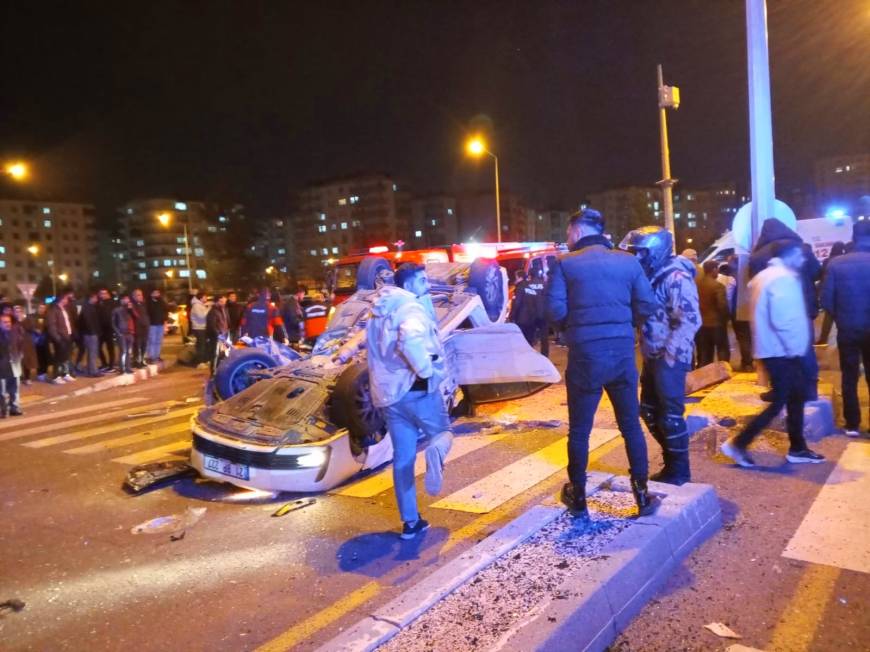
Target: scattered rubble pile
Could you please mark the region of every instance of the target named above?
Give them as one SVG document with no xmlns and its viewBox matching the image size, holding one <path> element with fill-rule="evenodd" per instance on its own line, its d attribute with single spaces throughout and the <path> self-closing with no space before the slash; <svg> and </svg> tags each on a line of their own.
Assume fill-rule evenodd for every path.
<svg viewBox="0 0 870 652">
<path fill-rule="evenodd" d="M 631 493 L 601 490 L 588 500 L 593 520 L 585 524 L 565 514 L 479 573 L 378 649 L 384 652 L 428 652 L 438 650 L 486 650 L 498 647 L 499 640 L 515 626 L 551 600 L 569 598 L 561 584 L 566 576 L 602 559 L 601 550 L 631 523 L 631 517 L 637 513 Z"/>
</svg>

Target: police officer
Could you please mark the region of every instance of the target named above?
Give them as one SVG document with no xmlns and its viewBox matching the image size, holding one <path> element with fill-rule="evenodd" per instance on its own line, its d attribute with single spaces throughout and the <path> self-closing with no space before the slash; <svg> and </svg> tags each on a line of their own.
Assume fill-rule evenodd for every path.
<svg viewBox="0 0 870 652">
<path fill-rule="evenodd" d="M 641 415 L 650 432 L 662 448 L 664 465 L 660 471 L 652 475 L 652 480 L 679 485 L 690 481 L 689 436 L 685 419 L 685 376 L 691 366 L 695 334 L 701 326 L 698 289 L 695 280 L 696 267 L 688 257 L 673 255 L 673 239 L 670 231 L 658 226 L 648 226 L 629 232 L 619 246 L 636 256 L 649 279 L 659 307 L 644 323 L 642 340 L 643 366 L 641 377 Z"/>
<path fill-rule="evenodd" d="M 649 495 L 647 488 L 648 465 L 646 443 L 640 424 L 637 392 L 638 376 L 634 358 L 634 327 L 644 322 L 658 307 L 649 283 L 638 261 L 627 253 L 617 250 L 603 234 L 604 220 L 598 211 L 586 209 L 570 217 L 567 235 L 570 252 L 556 261 L 552 267 L 546 293 L 548 319 L 564 326 L 569 353 L 566 380 L 569 407 L 568 468 L 569 482 L 562 488 L 561 499 L 573 515 L 587 518 L 585 488 L 589 443 L 594 417 L 603 389 L 613 405 L 618 425 L 624 440 L 630 466 L 631 484 L 640 515 L 650 514 L 658 507 L 658 499 Z"/>
<path fill-rule="evenodd" d="M 540 337 L 542 355 L 549 356 L 548 325 L 545 314 L 545 287 L 542 260 L 534 259 L 530 268 L 528 277 L 524 277 L 516 284 L 510 318 L 519 327 L 530 346 L 534 346 L 536 342 Z"/>
</svg>

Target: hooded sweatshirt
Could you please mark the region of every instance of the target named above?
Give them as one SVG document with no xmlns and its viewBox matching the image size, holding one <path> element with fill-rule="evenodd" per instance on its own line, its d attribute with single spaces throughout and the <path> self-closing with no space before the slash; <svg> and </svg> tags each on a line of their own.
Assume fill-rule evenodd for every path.
<svg viewBox="0 0 870 652">
<path fill-rule="evenodd" d="M 436 391 L 444 374 L 444 356 L 436 322 L 414 294 L 400 288 L 384 286 L 373 301 L 372 314 L 367 324 L 366 333 L 371 392 L 375 407 L 386 407 L 399 401 L 411 388 L 418 379 L 427 379 L 428 392 Z"/>
<path fill-rule="evenodd" d="M 197 297 L 193 297 L 191 301 L 190 316 L 190 326 L 192 330 L 205 330 L 207 325 L 208 308 L 203 301 Z"/>
<path fill-rule="evenodd" d="M 797 273 L 785 266 L 781 259 L 774 257 L 769 262 L 767 268 L 755 276 L 749 284 L 750 300 L 752 319 L 752 340 L 755 357 L 760 359 L 778 357 L 787 357 L 791 358 L 803 356 L 810 346 L 810 330 L 804 307 L 800 280 Z"/>
<path fill-rule="evenodd" d="M 642 352 L 645 359 L 664 358 L 668 365 L 673 367 L 676 361 L 691 365 L 694 346 L 694 337 L 701 325 L 698 290 L 694 278 L 696 269 L 693 262 L 685 256 L 672 256 L 653 276 L 651 282 L 653 292 L 659 304 L 659 308 L 643 324 Z"/>
<path fill-rule="evenodd" d="M 799 234 L 777 219 L 766 219 L 763 224 L 761 232 L 749 260 L 749 272 L 750 278 L 764 270 L 780 245 L 787 242 L 804 243 Z M 814 319 L 818 312 L 818 302 L 814 283 L 821 277 L 821 265 L 813 254 L 809 254 L 800 272 L 800 278 L 806 313 L 809 319 Z"/>
</svg>

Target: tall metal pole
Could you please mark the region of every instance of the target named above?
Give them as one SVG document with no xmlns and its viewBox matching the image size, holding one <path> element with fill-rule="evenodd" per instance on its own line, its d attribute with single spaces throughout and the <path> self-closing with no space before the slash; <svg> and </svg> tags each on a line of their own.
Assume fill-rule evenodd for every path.
<svg viewBox="0 0 870 652">
<path fill-rule="evenodd" d="M 188 270 L 188 294 L 192 296 L 192 275 L 193 273 L 190 262 L 190 245 L 189 241 L 187 224 L 183 225 L 184 232 L 185 254 L 187 270 Z"/>
<path fill-rule="evenodd" d="M 500 199 L 499 180 L 498 161 L 498 157 L 490 152 L 490 155 L 494 158 L 495 181 L 495 191 L 496 213 L 497 235 L 497 242 L 501 244 L 502 238 L 502 234 L 500 214 Z"/>
<path fill-rule="evenodd" d="M 47 264 L 52 283 L 52 295 L 55 299 L 57 296 L 56 281 L 56 277 L 54 273 L 54 260 L 48 260 Z"/>
<path fill-rule="evenodd" d="M 769 66 L 766 0 L 746 0 L 748 68 L 751 180 L 751 246 L 758 240 L 764 219 L 773 217 L 775 193 Z"/>
<path fill-rule="evenodd" d="M 662 171 L 662 180 L 658 182 L 662 192 L 665 228 L 673 235 L 674 246 L 676 246 L 676 238 L 674 218 L 672 188 L 675 182 L 671 177 L 666 111 L 666 107 L 661 101 L 663 86 L 663 76 L 662 67 L 659 63 L 657 67 L 657 74 L 659 105 L 659 115 Z"/>
</svg>

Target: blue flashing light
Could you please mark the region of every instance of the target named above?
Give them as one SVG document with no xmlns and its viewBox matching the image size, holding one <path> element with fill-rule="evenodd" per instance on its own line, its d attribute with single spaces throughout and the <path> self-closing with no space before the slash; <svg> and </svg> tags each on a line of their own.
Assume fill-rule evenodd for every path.
<svg viewBox="0 0 870 652">
<path fill-rule="evenodd" d="M 830 208 L 826 213 L 826 217 L 830 219 L 842 219 L 846 216 L 846 212 L 844 209 L 836 207 L 837 208 Z"/>
</svg>

